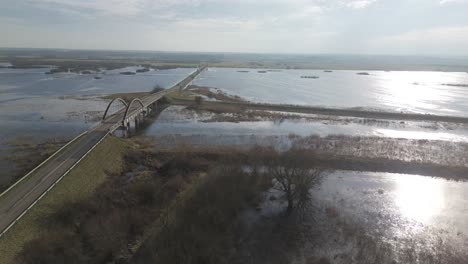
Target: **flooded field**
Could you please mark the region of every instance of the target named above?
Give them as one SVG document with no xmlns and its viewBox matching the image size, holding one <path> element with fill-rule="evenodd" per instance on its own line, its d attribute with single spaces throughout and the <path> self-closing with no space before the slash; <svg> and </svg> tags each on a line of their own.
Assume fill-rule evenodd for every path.
<svg viewBox="0 0 468 264">
<path fill-rule="evenodd" d="M 186 77 L 193 69 L 179 69 L 151 71 L 130 76 L 120 74 L 120 72 L 134 70 L 139 67 L 128 67 L 121 69 L 113 70 L 98 74 L 79 74 L 71 73 L 45 74 L 51 68 L 25 69 L 18 69 L 0 68 L 0 120 L 2 132 L 0 134 L 0 167 L 2 171 L 0 175 L 0 185 L 9 181 L 15 167 L 10 158 L 15 149 L 14 141 L 23 140 L 30 144 L 35 144 L 47 141 L 66 141 L 95 125 L 100 120 L 109 100 L 102 100 L 99 96 L 116 93 L 127 92 L 147 92 L 152 90 L 155 86 L 168 87 Z M 101 79 L 95 79 L 96 75 Z"/>
<path fill-rule="evenodd" d="M 356 107 L 370 109 L 378 109 L 386 111 L 425 113 L 441 115 L 467 116 L 468 112 L 468 89 L 464 85 L 468 84 L 468 74 L 464 72 L 443 72 L 367 71 L 368 75 L 359 75 L 360 71 L 339 71 L 325 72 L 321 70 L 291 70 L 269 71 L 262 73 L 255 69 L 246 69 L 226 68 L 211 68 L 193 83 L 197 85 L 219 88 L 230 94 L 237 95 L 256 102 L 309 105 L 345 108 Z M 301 76 L 315 76 L 319 78 L 301 78 Z"/>
<path fill-rule="evenodd" d="M 96 121 L 96 117 L 101 115 L 107 105 L 106 101 L 102 100 L 97 96 L 118 93 L 141 92 L 150 92 L 155 86 L 168 87 L 187 76 L 194 69 L 180 69 L 153 71 L 130 76 L 119 74 L 124 71 L 134 70 L 135 66 L 121 69 L 109 71 L 102 74 L 89 74 L 83 75 L 71 73 L 60 73 L 46 76 L 47 68 L 35 69 L 0 69 L 0 118 L 2 122 L 7 121 L 24 122 L 25 127 L 30 122 L 66 122 L 91 123 L 85 127 L 88 127 Z M 24 131 L 10 127 L 6 129 L 22 133 Z M 97 75 L 102 79 L 94 79 Z M 60 126 L 54 128 L 60 130 Z"/>
<path fill-rule="evenodd" d="M 315 121 L 300 119 L 288 119 L 276 121 L 234 122 L 204 122 L 212 117 L 210 113 L 200 113 L 184 109 L 178 106 L 172 106 L 167 109 L 159 116 L 157 121 L 149 125 L 145 131 L 145 135 L 153 137 L 161 147 L 172 147 L 182 145 L 207 146 L 234 146 L 248 148 L 254 145 L 272 146 L 280 150 L 285 150 L 295 146 L 310 148 L 326 153 L 373 158 L 382 158 L 414 162 L 420 162 L 456 166 L 465 166 L 468 162 L 464 154 L 468 149 L 468 132 L 465 127 L 449 130 L 444 127 L 427 127 L 428 123 L 408 122 L 404 124 L 383 122 L 363 123 L 346 121 L 342 122 L 336 120 L 332 122 Z"/>
<path fill-rule="evenodd" d="M 298 231 L 302 247 L 290 253 L 294 263 L 309 263 L 313 260 L 324 259 L 330 261 L 322 263 L 466 263 L 468 255 L 465 250 L 468 244 L 468 228 L 465 222 L 468 204 L 468 182 L 456 182 L 417 175 L 363 172 L 335 171 L 327 174 L 320 184 L 312 189 L 312 205 L 304 214 Z M 284 210 L 286 203 L 278 198 L 278 190 L 272 189 L 264 195 L 264 200 L 259 210 L 247 212 L 243 217 L 248 221 L 258 221 L 262 218 L 271 218 Z"/>
<path fill-rule="evenodd" d="M 311 224 L 310 238 L 303 249 L 302 256 L 298 258 L 299 263 L 305 263 L 304 259 L 311 255 L 334 259 L 336 263 L 347 263 L 351 259 L 359 259 L 377 263 L 429 263 L 466 263 L 468 256 L 466 249 L 468 245 L 468 228 L 466 221 L 468 202 L 468 182 L 456 182 L 416 175 L 337 171 L 327 176 L 319 187 L 313 191 L 315 208 L 311 211 L 315 218 Z"/>
<path fill-rule="evenodd" d="M 374 257 L 375 263 L 389 263 L 424 262 L 424 256 L 435 250 L 440 251 L 441 262 L 467 260 L 465 250 L 468 246 L 468 227 L 465 223 L 468 215 L 468 183 L 417 175 L 344 171 L 330 171 L 313 193 L 314 207 L 310 209 L 311 218 L 304 223 L 308 231 L 302 233 L 306 240 L 298 255 L 295 263 L 310 263 L 308 256 L 323 256 L 337 263 L 346 263 L 346 259 L 358 259 L 363 255 Z M 271 111 L 268 115 L 250 120 L 228 122 L 232 114 L 217 114 L 206 111 L 189 110 L 182 106 L 170 106 L 142 131 L 144 135 L 153 138 L 158 147 L 169 148 L 186 145 L 207 147 L 212 146 L 230 146 L 249 148 L 255 145 L 271 146 L 279 150 L 286 150 L 294 146 L 311 149 L 325 155 L 419 163 L 428 163 L 442 166 L 465 167 L 468 162 L 468 125 L 443 122 L 387 120 L 275 112 Z M 333 71 L 291 70 L 259 72 L 255 70 L 223 69 L 210 69 L 194 81 L 196 85 L 215 87 L 225 92 L 258 102 L 313 105 L 344 108 L 353 107 L 359 108 L 461 116 L 468 116 L 468 89 L 459 85 L 468 83 L 468 74 L 437 72 L 399 72 L 369 71 L 369 76 L 355 71 Z M 97 124 L 108 102 L 99 96 L 107 94 L 150 91 L 156 86 L 169 87 L 194 69 L 181 69 L 154 71 L 133 75 L 123 75 L 119 72 L 136 70 L 130 67 L 97 74 L 84 75 L 65 73 L 50 75 L 43 74 L 49 69 L 32 69 L 24 70 L 0 69 L 0 120 L 2 127 L 0 138 L 0 183 L 9 181 L 15 167 L 11 157 L 18 142 L 32 144 L 46 141 L 63 142 Z M 257 213 L 264 217 L 283 206 L 279 201 L 267 197 Z M 320 78 L 299 78 L 302 76 L 317 76 Z"/>
</svg>

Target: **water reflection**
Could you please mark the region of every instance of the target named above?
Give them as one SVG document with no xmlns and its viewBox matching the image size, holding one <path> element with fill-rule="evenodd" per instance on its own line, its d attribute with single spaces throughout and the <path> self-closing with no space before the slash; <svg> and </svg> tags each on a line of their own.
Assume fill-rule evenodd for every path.
<svg viewBox="0 0 468 264">
<path fill-rule="evenodd" d="M 392 138 L 443 140 L 455 142 L 468 142 L 468 129 L 463 127 L 450 130 L 450 133 L 444 132 L 440 132 L 434 129 L 420 128 L 431 125 L 428 123 L 406 122 L 404 126 L 386 123 L 381 124 L 377 123 L 372 126 L 364 124 L 348 122 L 334 122 L 310 121 L 302 119 L 293 120 L 287 119 L 281 122 L 267 121 L 243 122 L 234 123 L 232 122 L 200 122 L 205 119 L 194 112 L 185 111 L 180 107 L 173 106 L 167 109 L 159 116 L 158 121 L 151 124 L 144 133 L 151 136 L 161 136 L 174 134 L 188 136 L 206 135 L 207 136 L 225 138 L 229 136 L 254 136 L 258 137 L 269 136 L 288 136 L 292 134 L 303 136 L 317 135 L 322 136 L 335 135 L 358 136 L 374 136 Z M 204 144 L 211 143 L 206 141 Z"/>
<path fill-rule="evenodd" d="M 466 249 L 468 244 L 468 228 L 466 221 L 468 214 L 468 182 L 457 182 L 423 176 L 403 174 L 337 171 L 328 175 L 321 185 L 315 189 L 313 193 L 314 201 L 320 208 L 319 212 L 313 211 L 315 216 L 322 221 L 314 221 L 312 226 L 319 225 L 319 230 L 323 240 L 319 243 L 313 243 L 313 252 L 321 254 L 330 252 L 329 259 L 333 259 L 337 252 L 353 256 L 355 248 L 366 257 L 377 255 L 383 258 L 373 258 L 363 263 L 467 263 Z M 432 261 L 428 256 L 437 256 L 437 261 Z M 328 210 L 336 214 L 327 214 L 326 208 L 334 210 Z M 352 263 L 338 261 L 335 263 Z M 333 247 L 333 252 L 328 251 Z M 381 261 L 388 258 L 388 261 Z"/>
<path fill-rule="evenodd" d="M 430 223 L 434 216 L 438 215 L 443 209 L 445 201 L 444 200 L 443 186 L 438 181 L 428 177 L 412 175 L 406 175 L 402 177 L 395 178 L 396 182 L 395 197 L 395 202 L 404 217 L 426 224 Z"/>
<path fill-rule="evenodd" d="M 427 112 L 433 113 L 437 111 L 443 111 L 448 109 L 442 109 L 443 105 L 450 103 L 451 95 L 451 89 L 441 84 L 452 83 L 457 83 L 462 82 L 464 75 L 445 73 L 421 72 L 389 72 L 387 73 L 378 73 L 378 77 L 375 81 L 377 86 L 381 91 L 375 99 L 385 105 L 391 105 L 398 111 Z"/>
<path fill-rule="evenodd" d="M 423 131 L 407 130 L 399 129 L 401 130 L 392 129 L 374 128 L 374 135 L 377 136 L 393 138 L 421 139 L 433 140 L 460 141 L 468 142 L 468 132 L 464 128 L 459 131 L 449 131 L 452 133 L 440 132 L 436 132 L 430 131 L 432 132 Z"/>
<path fill-rule="evenodd" d="M 370 230 L 383 231 L 391 229 L 390 236 L 397 234 L 404 235 L 421 231 L 420 227 L 429 227 L 441 231 L 443 235 L 462 238 L 468 244 L 468 228 L 466 221 L 468 214 L 468 182 L 456 182 L 443 179 L 417 175 L 385 173 L 342 171 L 337 171 L 328 175 L 319 188 L 314 193 L 314 199 L 326 206 L 336 207 L 339 212 L 345 217 L 364 222 Z M 434 234 L 421 233 L 420 235 L 429 237 Z"/>
<path fill-rule="evenodd" d="M 334 107 L 358 107 L 383 109 L 387 111 L 406 111 L 444 115 L 454 115 L 463 116 L 468 114 L 468 91 L 465 87 L 448 86 L 443 84 L 468 84 L 468 74 L 461 72 L 432 72 L 398 71 L 391 72 L 377 71 L 369 71 L 369 75 L 365 76 L 357 75 L 357 71 L 335 71 L 326 74 L 318 70 L 286 70 L 279 72 L 271 72 L 263 74 L 252 71 L 248 73 L 239 73 L 237 69 L 211 69 L 203 74 L 193 83 L 203 86 L 217 87 L 231 94 L 235 94 L 253 101 L 276 103 L 285 103 Z M 318 79 L 301 79 L 300 75 L 315 75 L 321 77 Z"/>
</svg>

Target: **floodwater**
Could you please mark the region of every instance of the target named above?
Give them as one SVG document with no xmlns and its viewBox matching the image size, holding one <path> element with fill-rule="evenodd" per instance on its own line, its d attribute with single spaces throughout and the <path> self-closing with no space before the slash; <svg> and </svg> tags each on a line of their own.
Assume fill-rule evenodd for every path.
<svg viewBox="0 0 468 264">
<path fill-rule="evenodd" d="M 165 110 L 158 118 L 157 122 L 152 123 L 145 131 L 145 135 L 167 138 L 161 144 L 174 145 L 181 143 L 199 145 L 243 145 L 250 146 L 255 144 L 268 145 L 291 145 L 290 137 L 294 135 L 305 137 L 315 135 L 320 136 L 337 135 L 415 139 L 440 140 L 455 142 L 468 142 L 468 127 L 462 125 L 458 127 L 447 129 L 430 126 L 427 122 L 406 122 L 402 125 L 399 121 L 364 124 L 358 122 L 362 119 L 356 118 L 353 123 L 348 118 L 345 122 L 313 121 L 302 119 L 287 119 L 275 121 L 229 122 L 205 122 L 212 116 L 208 113 L 198 113 L 184 109 L 178 106 L 172 106 Z"/>
<path fill-rule="evenodd" d="M 181 80 L 195 70 L 190 68 L 182 68 L 166 70 L 154 70 L 147 72 L 134 75 L 123 75 L 119 72 L 134 71 L 140 67 L 127 67 L 122 69 L 110 70 L 100 74 L 95 74 L 83 75 L 72 73 L 59 73 L 50 75 L 44 74 L 51 69 L 46 68 L 34 69 L 18 69 L 0 68 L 0 91 L 2 94 L 2 101 L 12 100 L 20 95 L 27 96 L 32 96 L 41 95 L 45 96 L 88 95 L 102 95 L 115 93 L 151 91 L 156 85 L 163 87 L 169 87 Z M 95 79 L 96 76 L 102 79 Z"/>
<path fill-rule="evenodd" d="M 168 88 L 185 77 L 195 69 L 179 69 L 151 71 L 134 75 L 123 75 L 119 72 L 134 71 L 139 67 L 129 67 L 121 69 L 113 70 L 100 74 L 83 75 L 71 73 L 60 73 L 51 75 L 45 74 L 50 68 L 26 69 L 20 69 L 0 68 L 0 167 L 2 171 L 0 178 L 0 184 L 9 179 L 4 175 L 9 175 L 14 167 L 7 158 L 15 148 L 9 144 L 19 138 L 30 143 L 42 142 L 48 140 L 68 140 L 95 125 L 107 106 L 107 101 L 97 97 L 108 94 L 127 92 L 141 92 L 150 91 L 157 85 Z M 97 75 L 102 79 L 94 79 Z"/>
<path fill-rule="evenodd" d="M 258 69 L 251 69 L 246 72 L 238 72 L 246 69 L 226 68 L 210 68 L 197 79 L 194 84 L 204 86 L 219 88 L 228 94 L 237 95 L 252 101 L 270 103 L 292 104 L 346 108 L 356 108 L 377 109 L 386 111 L 424 113 L 443 115 L 468 116 L 468 72 L 457 72 L 385 71 L 367 71 L 368 75 L 358 75 L 359 71 L 348 71 L 342 70 L 330 72 L 325 72 L 321 70 L 292 70 L 270 71 L 260 74 Z M 317 76 L 319 79 L 303 78 L 300 76 Z"/>
<path fill-rule="evenodd" d="M 468 214 L 468 182 L 457 182 L 417 175 L 382 173 L 337 171 L 325 177 L 324 182 L 313 191 L 314 202 L 322 212 L 329 211 L 335 213 L 319 216 L 327 218 L 322 223 L 324 231 L 322 239 L 326 241 L 322 248 L 314 247 L 313 254 L 326 254 L 331 259 L 338 254 L 353 255 L 353 250 L 343 244 L 343 229 L 347 230 L 349 236 L 363 243 L 362 236 L 374 237 L 377 243 L 383 243 L 380 250 L 390 250 L 390 259 L 398 260 L 402 263 L 407 263 L 408 254 L 419 255 L 419 263 L 426 263 L 420 259 L 421 255 L 436 255 L 443 256 L 448 253 L 455 255 L 455 259 L 463 258 L 467 261 L 468 229 L 466 222 Z M 440 263 L 451 263 L 449 258 L 442 258 Z M 327 246 L 338 250 L 333 253 L 326 249 Z"/>
<path fill-rule="evenodd" d="M 465 221 L 468 214 L 468 182 L 458 182 L 418 175 L 367 172 L 335 171 L 326 173 L 321 182 L 311 190 L 312 203 L 302 214 L 301 235 L 304 243 L 303 248 L 293 253 L 293 263 L 310 263 L 311 257 L 325 258 L 335 263 L 466 263 L 468 256 L 466 249 L 468 245 L 468 226 Z M 272 195 L 277 198 L 282 194 L 273 188 L 265 194 L 259 210 L 247 211 L 244 216 L 247 222 L 256 222 L 263 217 L 275 217 L 286 209 L 287 203 L 282 199 L 271 199 Z"/>
<path fill-rule="evenodd" d="M 377 237 L 394 248 L 410 247 L 407 243 L 416 241 L 422 248 L 428 249 L 438 240 L 450 241 L 449 245 L 458 249 L 468 247 L 468 227 L 465 222 L 468 217 L 468 182 L 455 182 L 415 175 L 402 175 L 383 173 L 349 172 L 334 172 L 326 177 L 314 193 L 319 212 L 332 207 L 336 214 L 323 216 L 324 249 L 313 247 L 318 253 L 334 258 L 340 251 L 344 254 L 349 250 L 340 233 L 333 233 L 344 229 L 342 219 L 361 233 Z M 468 115 L 468 87 L 448 86 L 443 84 L 468 84 L 468 73 L 422 72 L 397 72 L 369 71 L 369 75 L 356 75 L 357 71 L 336 71 L 330 72 L 289 70 L 261 73 L 251 69 L 249 73 L 241 73 L 234 69 L 210 69 L 195 80 L 195 84 L 219 88 L 230 94 L 235 94 L 253 101 L 315 105 L 331 107 L 356 107 L 386 110 L 464 116 Z M 108 103 L 96 97 L 104 94 L 149 91 L 156 85 L 167 87 L 186 77 L 194 69 L 181 69 L 154 71 L 130 76 L 118 74 L 133 68 L 126 68 L 99 74 L 100 79 L 94 79 L 95 74 L 83 75 L 64 73 L 49 75 L 43 74 L 49 69 L 0 69 L 0 168 L 6 173 L 14 168 L 1 155 L 7 155 L 13 151 L 9 141 L 18 137 L 29 137 L 35 140 L 58 138 L 70 138 L 96 124 L 96 116 L 100 116 Z M 396 152 L 414 157 L 415 153 L 422 153 L 430 158 L 429 151 L 441 154 L 448 153 L 445 159 L 456 160 L 455 156 L 464 156 L 468 139 L 468 128 L 462 125 L 451 127 L 437 123 L 393 121 L 367 124 L 356 119 L 349 121 L 331 121 L 299 119 L 251 122 L 206 122 L 211 114 L 183 111 L 178 107 L 170 107 L 161 114 L 158 119 L 145 130 L 145 135 L 154 136 L 158 143 L 167 146 L 174 146 L 179 144 L 251 146 L 255 144 L 273 146 L 279 149 L 288 149 L 300 137 L 338 135 L 418 140 L 422 139 L 437 140 L 439 145 L 429 141 L 418 147 L 416 152 L 404 152 L 397 148 L 391 148 Z M 302 75 L 318 75 L 320 79 L 301 79 Z M 459 165 L 466 165 L 465 159 L 459 159 Z M 443 161 L 443 158 L 435 157 L 433 161 Z M 446 148 L 436 148 L 446 143 Z M 326 249 L 335 248 L 335 253 Z"/>
</svg>

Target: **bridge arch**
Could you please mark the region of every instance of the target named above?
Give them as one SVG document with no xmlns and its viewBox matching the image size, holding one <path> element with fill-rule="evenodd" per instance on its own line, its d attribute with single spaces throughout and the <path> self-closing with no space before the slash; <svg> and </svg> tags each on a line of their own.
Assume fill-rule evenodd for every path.
<svg viewBox="0 0 468 264">
<path fill-rule="evenodd" d="M 108 105 L 106 109 L 102 119 L 105 120 L 106 117 L 109 109 L 110 109 L 110 106 L 116 101 L 118 101 L 122 103 L 127 109 L 128 105 L 127 103 L 124 99 L 117 97 L 119 98 L 116 98 L 112 99 L 110 103 Z"/>
<path fill-rule="evenodd" d="M 125 121 L 127 117 L 127 115 L 130 109 L 134 102 L 138 102 L 141 106 L 142 109 L 144 109 L 144 107 L 145 107 L 143 103 L 140 99 L 136 98 L 134 99 L 129 103 L 127 107 L 122 121 L 125 122 Z"/>
</svg>

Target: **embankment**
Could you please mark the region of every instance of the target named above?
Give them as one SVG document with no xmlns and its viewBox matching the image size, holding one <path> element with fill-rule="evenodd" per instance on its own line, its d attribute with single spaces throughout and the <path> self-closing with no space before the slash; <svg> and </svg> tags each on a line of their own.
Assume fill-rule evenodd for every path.
<svg viewBox="0 0 468 264">
<path fill-rule="evenodd" d="M 22 249 L 26 243 L 40 236 L 43 231 L 44 222 L 51 217 L 55 210 L 68 203 L 82 200 L 91 196 L 99 185 L 107 178 L 109 174 L 116 174 L 122 172 L 123 159 L 126 152 L 130 149 L 130 145 L 125 141 L 121 139 L 113 137 L 108 137 L 100 144 L 76 167 L 46 195 L 16 224 L 4 235 L 0 239 L 0 263 L 13 263 L 14 258 Z"/>
</svg>

